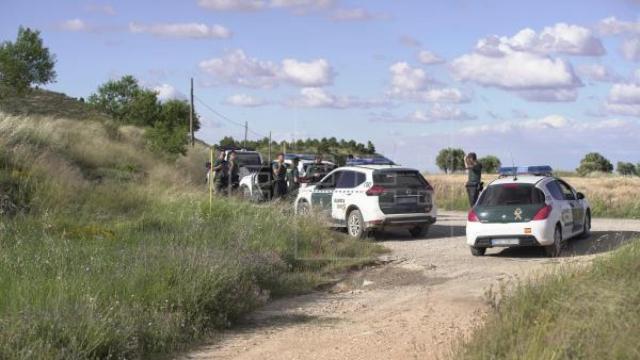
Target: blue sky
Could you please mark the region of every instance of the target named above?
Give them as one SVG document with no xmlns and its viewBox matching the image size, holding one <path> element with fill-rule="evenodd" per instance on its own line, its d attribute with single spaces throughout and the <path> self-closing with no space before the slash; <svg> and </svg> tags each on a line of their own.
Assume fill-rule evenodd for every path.
<svg viewBox="0 0 640 360">
<path fill-rule="evenodd" d="M 210 112 L 200 101 L 236 122 L 249 122 L 253 137 L 273 132 L 275 138 L 332 137 L 374 141 L 380 151 L 404 164 L 434 171 L 434 160 L 438 150 L 446 145 L 498 156 L 505 162 L 546 163 L 561 169 L 574 169 L 583 153 L 599 150 L 613 161 L 640 162 L 640 71 L 640 0 L 581 1 L 416 1 L 262 0 L 111 1 L 4 1 L 0 13 L 0 40 L 13 40 L 19 24 L 39 29 L 46 43 L 57 56 L 58 81 L 47 88 L 77 97 L 88 97 L 103 81 L 132 73 L 147 87 L 157 89 L 163 98 L 180 97 L 188 93 L 189 77 L 195 77 L 198 110 L 205 123 L 198 136 L 211 143 L 226 135 L 242 137 L 243 129 Z"/>
</svg>

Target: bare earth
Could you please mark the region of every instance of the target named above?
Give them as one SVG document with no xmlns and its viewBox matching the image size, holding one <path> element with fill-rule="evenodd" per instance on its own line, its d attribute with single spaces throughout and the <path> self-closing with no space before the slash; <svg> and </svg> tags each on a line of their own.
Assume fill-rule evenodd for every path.
<svg viewBox="0 0 640 360">
<path fill-rule="evenodd" d="M 393 251 L 387 256 L 388 264 L 352 273 L 328 291 L 275 301 L 250 316 L 244 324 L 226 332 L 207 345 L 179 358 L 184 359 L 419 359 L 449 358 L 453 345 L 465 338 L 490 309 L 487 292 L 500 289 L 501 284 L 511 284 L 520 279 L 526 279 L 554 269 L 562 270 L 560 264 L 586 264 L 596 256 L 639 236 L 640 220 L 616 220 L 594 219 L 592 238 L 571 240 L 567 245 L 560 259 L 546 259 L 542 250 L 534 248 L 510 249 L 490 249 L 485 257 L 471 257 L 464 238 L 465 213 L 443 212 L 426 238 L 414 240 L 403 230 L 381 235 L 379 241 Z"/>
</svg>

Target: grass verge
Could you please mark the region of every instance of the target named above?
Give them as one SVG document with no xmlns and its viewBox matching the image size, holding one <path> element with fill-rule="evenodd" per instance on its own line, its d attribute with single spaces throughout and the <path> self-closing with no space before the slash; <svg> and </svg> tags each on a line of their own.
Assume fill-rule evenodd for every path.
<svg viewBox="0 0 640 360">
<path fill-rule="evenodd" d="M 458 357 L 463 359 L 640 359 L 640 342 L 638 337 L 640 333 L 640 242 L 636 241 L 617 250 L 612 255 L 597 259 L 588 269 L 574 269 L 549 275 L 540 280 L 518 286 L 513 293 L 496 306 L 496 310 L 459 351 Z"/>
</svg>

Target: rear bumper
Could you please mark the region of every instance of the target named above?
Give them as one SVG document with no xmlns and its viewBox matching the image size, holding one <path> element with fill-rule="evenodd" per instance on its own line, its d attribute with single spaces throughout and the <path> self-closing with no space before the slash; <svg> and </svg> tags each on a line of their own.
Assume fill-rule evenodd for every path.
<svg viewBox="0 0 640 360">
<path fill-rule="evenodd" d="M 370 228 L 403 227 L 411 227 L 419 225 L 431 225 L 435 223 L 437 219 L 436 217 L 428 214 L 422 214 L 418 215 L 390 215 L 385 217 L 384 219 L 371 221 L 367 222 L 367 227 Z"/>
<path fill-rule="evenodd" d="M 522 247 L 541 246 L 538 240 L 535 236 L 527 235 L 523 236 L 502 236 L 480 237 L 476 238 L 474 247 L 481 247 L 485 248 L 494 247 Z M 494 245 L 492 240 L 500 240 L 503 239 L 518 239 L 518 244 L 500 245 Z"/>
<path fill-rule="evenodd" d="M 554 242 L 553 237 L 555 228 L 554 224 L 548 221 L 532 221 L 524 223 L 508 223 L 504 224 L 492 223 L 467 222 L 466 233 L 467 243 L 470 246 L 483 247 L 492 247 L 496 246 L 505 247 L 532 246 L 547 246 Z M 509 244 L 497 244 L 491 240 L 502 240 L 505 239 L 516 239 L 519 241 Z"/>
</svg>

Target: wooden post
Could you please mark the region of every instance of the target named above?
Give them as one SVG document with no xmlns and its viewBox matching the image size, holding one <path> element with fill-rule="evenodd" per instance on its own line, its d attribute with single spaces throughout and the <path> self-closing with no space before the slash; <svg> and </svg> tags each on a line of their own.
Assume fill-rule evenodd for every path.
<svg viewBox="0 0 640 360">
<path fill-rule="evenodd" d="M 193 148 L 195 143 L 194 128 L 193 124 L 194 112 L 194 97 L 193 82 L 193 78 L 191 78 L 190 81 L 190 117 L 189 124 L 191 141 L 191 145 Z"/>
<path fill-rule="evenodd" d="M 213 146 L 211 147 L 210 148 L 210 165 L 208 182 L 209 188 L 209 206 L 210 214 L 212 209 L 213 191 L 213 181 L 214 173 L 213 169 L 214 165 L 214 150 Z"/>
<path fill-rule="evenodd" d="M 269 135 L 269 150 L 268 154 L 269 160 L 269 166 L 271 166 L 272 160 L 272 134 L 270 130 Z"/>
<path fill-rule="evenodd" d="M 245 121 L 245 125 L 244 138 L 244 145 L 245 149 L 247 147 L 248 135 L 248 121 Z"/>
</svg>

